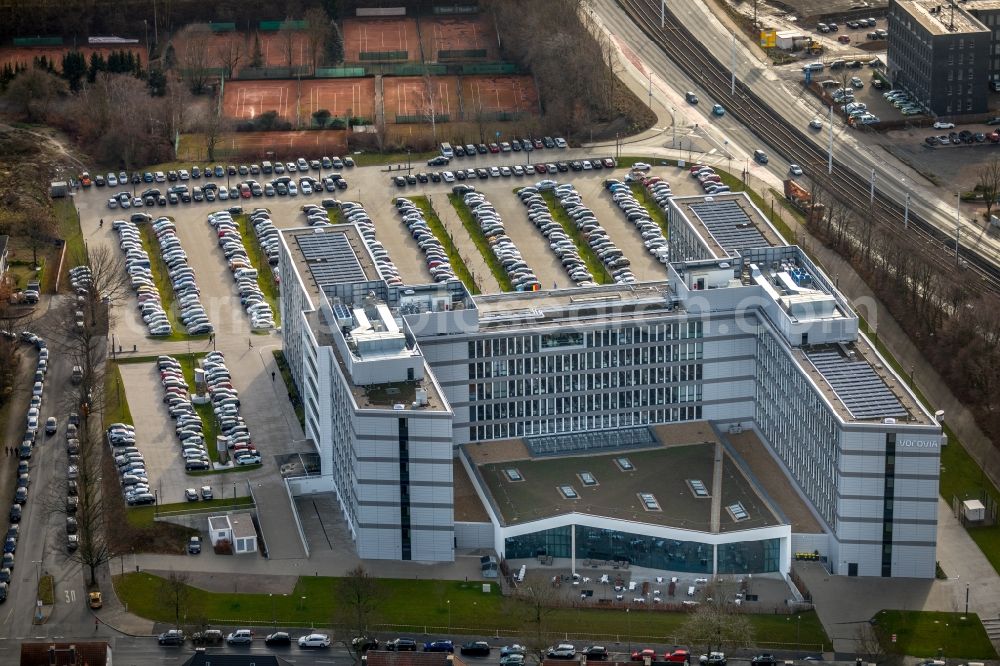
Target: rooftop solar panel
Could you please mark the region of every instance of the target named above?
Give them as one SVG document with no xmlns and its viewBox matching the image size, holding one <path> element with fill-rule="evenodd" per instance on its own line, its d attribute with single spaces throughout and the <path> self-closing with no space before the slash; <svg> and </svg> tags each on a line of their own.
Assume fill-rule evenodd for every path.
<svg viewBox="0 0 1000 666">
<path fill-rule="evenodd" d="M 315 233 L 298 235 L 294 237 L 316 283 L 320 287 L 329 284 L 364 281 L 366 276 L 346 235 L 342 233 Z"/>
<path fill-rule="evenodd" d="M 898 399 L 870 365 L 860 360 L 849 360 L 835 350 L 814 350 L 807 353 L 808 358 L 828 382 L 855 419 L 879 419 L 889 417 L 904 417 L 908 414 Z"/>
<path fill-rule="evenodd" d="M 748 248 L 770 247 L 770 244 L 758 230 L 744 211 L 736 201 L 727 200 L 690 204 L 690 208 L 724 249 L 731 254 L 735 251 Z"/>
</svg>

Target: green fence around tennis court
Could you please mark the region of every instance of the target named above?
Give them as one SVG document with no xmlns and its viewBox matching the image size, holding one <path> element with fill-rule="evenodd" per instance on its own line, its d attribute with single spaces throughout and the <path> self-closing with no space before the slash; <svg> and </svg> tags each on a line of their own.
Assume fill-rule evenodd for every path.
<svg viewBox="0 0 1000 666">
<path fill-rule="evenodd" d="M 308 21 L 302 20 L 269 20 L 269 21 L 259 21 L 259 30 L 270 32 L 278 31 L 282 29 L 289 30 L 304 30 L 309 28 Z"/>
<path fill-rule="evenodd" d="M 362 61 L 385 61 L 402 60 L 404 61 L 408 59 L 408 51 L 396 51 L 363 51 L 359 53 L 359 59 Z"/>
<path fill-rule="evenodd" d="M 306 65 L 294 67 L 275 67 L 263 68 L 247 67 L 241 68 L 235 78 L 242 80 L 265 79 L 281 79 L 304 78 L 313 76 L 313 67 Z"/>
<path fill-rule="evenodd" d="M 236 26 L 234 22 L 210 22 L 208 25 L 213 33 L 232 32 L 236 30 Z"/>
<path fill-rule="evenodd" d="M 317 68 L 315 71 L 315 77 L 320 78 L 340 78 L 363 77 L 366 75 L 366 69 L 363 67 L 332 67 L 328 68 Z"/>
<path fill-rule="evenodd" d="M 487 49 L 456 49 L 452 50 L 439 50 L 436 57 L 441 60 L 479 59 L 486 58 L 488 53 Z"/>
<path fill-rule="evenodd" d="M 398 124 L 416 124 L 429 123 L 431 119 L 428 114 L 419 114 L 415 115 L 395 115 L 395 122 Z M 435 122 L 440 123 L 445 123 L 450 122 L 450 114 L 436 114 L 434 117 Z"/>
<path fill-rule="evenodd" d="M 474 75 L 487 75 L 492 74 L 501 75 L 522 73 L 524 71 L 515 64 L 511 63 L 497 62 L 492 63 L 472 63 L 462 65 L 461 74 Z"/>
<path fill-rule="evenodd" d="M 13 38 L 13 46 L 31 47 L 29 46 L 59 46 L 63 45 L 63 38 L 58 36 L 44 37 L 39 36 L 35 37 L 29 37 Z"/>
</svg>

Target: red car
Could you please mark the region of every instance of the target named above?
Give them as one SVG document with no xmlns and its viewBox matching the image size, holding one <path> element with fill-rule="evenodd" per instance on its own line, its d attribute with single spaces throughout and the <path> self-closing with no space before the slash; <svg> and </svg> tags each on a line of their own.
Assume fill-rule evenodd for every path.
<svg viewBox="0 0 1000 666">
<path fill-rule="evenodd" d="M 494 142 L 490 142 L 488 146 L 490 153 L 498 153 L 500 152 L 500 148 L 498 144 Z"/>
<path fill-rule="evenodd" d="M 690 663 L 691 656 L 688 650 L 682 649 L 678 649 L 664 654 L 664 661 L 676 663 Z"/>
<path fill-rule="evenodd" d="M 634 650 L 631 654 L 631 661 L 643 661 L 648 658 L 652 661 L 656 660 L 657 655 L 655 650 L 650 648 L 643 649 Z"/>
</svg>

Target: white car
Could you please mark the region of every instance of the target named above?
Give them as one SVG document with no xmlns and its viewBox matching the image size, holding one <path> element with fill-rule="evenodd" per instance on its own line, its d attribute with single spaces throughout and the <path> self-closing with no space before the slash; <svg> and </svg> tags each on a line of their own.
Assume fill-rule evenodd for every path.
<svg viewBox="0 0 1000 666">
<path fill-rule="evenodd" d="M 803 170 L 799 165 L 795 164 L 791 164 L 789 168 L 789 172 L 794 176 L 799 176 L 803 175 Z"/>
<path fill-rule="evenodd" d="M 298 646 L 304 648 L 328 648 L 331 644 L 331 640 L 328 635 L 315 633 L 300 637 L 298 640 Z"/>
<path fill-rule="evenodd" d="M 936 129 L 952 129 L 956 126 L 953 122 L 938 121 L 932 126 Z"/>
<path fill-rule="evenodd" d="M 648 171 L 652 168 L 650 164 L 642 162 L 636 162 L 631 166 L 632 170 L 641 171 Z"/>
<path fill-rule="evenodd" d="M 822 129 L 822 121 L 818 118 L 814 118 L 810 121 L 809 126 L 813 129 L 818 129 L 816 130 Z"/>
</svg>

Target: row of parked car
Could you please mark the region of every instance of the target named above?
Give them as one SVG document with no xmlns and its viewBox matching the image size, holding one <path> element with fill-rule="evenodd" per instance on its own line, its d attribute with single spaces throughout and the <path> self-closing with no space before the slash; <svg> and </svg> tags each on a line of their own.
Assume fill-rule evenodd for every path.
<svg viewBox="0 0 1000 666">
<path fill-rule="evenodd" d="M 237 629 L 225 635 L 221 630 L 209 629 L 204 631 L 194 633 L 191 637 L 192 643 L 196 645 L 219 645 L 223 643 L 230 645 L 252 645 L 256 637 L 252 629 Z M 301 648 L 329 648 L 332 642 L 328 634 L 312 633 L 301 636 L 297 639 L 293 639 L 289 633 L 284 631 L 276 631 L 266 636 L 264 640 L 265 645 L 273 647 L 289 646 L 295 643 Z M 158 643 L 162 646 L 183 646 L 187 637 L 180 629 L 172 629 L 157 635 Z"/>
<path fill-rule="evenodd" d="M 507 235 L 502 221 L 495 208 L 482 193 L 473 190 L 468 186 L 456 186 L 457 191 L 464 187 L 463 202 L 468 208 L 490 246 L 491 250 L 503 268 L 508 278 L 516 291 L 536 291 L 541 289 L 541 285 L 536 275 L 528 265 L 511 238 Z"/>
<path fill-rule="evenodd" d="M 606 230 L 599 224 L 593 211 L 582 202 L 582 198 L 572 184 L 558 184 L 552 189 L 560 205 L 571 219 L 594 253 L 601 261 L 616 283 L 621 284 L 633 284 L 638 282 L 630 268 L 631 262 L 609 237 Z"/>
<path fill-rule="evenodd" d="M 411 200 L 404 197 L 397 197 L 394 202 L 403 224 L 407 226 L 409 232 L 425 255 L 426 265 L 435 282 L 444 282 L 457 279 L 443 245 L 430 229 L 421 210 Z"/>
<path fill-rule="evenodd" d="M 106 175 L 98 174 L 92 178 L 87 170 L 80 174 L 80 181 L 83 188 L 93 185 L 114 187 L 127 185 L 131 179 L 131 184 L 151 183 L 182 182 L 190 180 L 221 178 L 275 173 L 276 174 L 304 172 L 314 170 L 351 168 L 355 166 L 354 159 L 348 156 L 343 158 L 325 156 L 319 159 L 307 160 L 301 157 L 295 161 L 287 163 L 264 161 L 260 164 L 240 165 L 205 165 L 204 168 L 195 165 L 189 170 L 185 169 L 139 173 L 135 172 L 130 179 L 126 171 L 110 172 Z"/>
<path fill-rule="evenodd" d="M 131 285 L 137 296 L 138 307 L 150 335 L 159 336 L 170 335 L 173 330 L 162 304 L 162 297 L 153 279 L 150 257 L 142 245 L 141 233 L 136 223 L 124 220 L 115 220 L 111 227 L 118 232 L 120 246 L 125 255 L 125 266 Z"/>
<path fill-rule="evenodd" d="M 953 131 L 947 134 L 942 134 L 938 136 L 929 136 L 925 138 L 925 143 L 930 146 L 945 145 L 955 145 L 981 143 L 1000 143 L 1000 130 L 995 130 L 989 133 L 979 132 L 973 132 L 969 130 L 963 130 L 961 131 Z"/>
<path fill-rule="evenodd" d="M 595 284 L 594 278 L 580 255 L 576 245 L 558 222 L 554 221 L 546 203 L 535 187 L 521 188 L 517 193 L 522 202 L 528 208 L 528 218 L 541 232 L 549 242 L 550 247 L 560 261 L 570 278 L 579 286 L 591 286 Z"/>
<path fill-rule="evenodd" d="M 456 143 L 450 146 L 453 155 L 444 155 L 448 157 L 474 157 L 478 154 L 520 152 L 530 152 L 535 150 L 559 148 L 564 149 L 568 147 L 567 141 L 561 137 L 550 137 L 546 136 L 541 138 L 513 138 L 509 141 L 493 142 L 485 142 L 476 144 L 470 143 L 466 144 Z M 444 144 L 441 149 L 446 149 Z"/>
<path fill-rule="evenodd" d="M 235 280 L 240 302 L 247 313 L 253 330 L 268 330 L 276 327 L 272 309 L 258 283 L 258 271 L 252 264 L 241 237 L 239 225 L 228 210 L 213 212 L 208 217 L 208 222 L 216 231 L 219 245 L 227 261 L 228 266 Z M 270 224 L 269 212 L 261 209 L 250 214 L 249 220 L 261 223 L 266 220 Z"/>
<path fill-rule="evenodd" d="M 194 405 L 189 385 L 183 373 L 182 366 L 176 358 L 169 356 L 158 356 L 157 364 L 164 393 L 163 402 L 167 405 L 168 412 L 175 422 L 175 433 L 179 442 L 182 456 L 187 470 L 210 468 L 210 461 L 204 431 L 204 424 Z"/>
<path fill-rule="evenodd" d="M 729 187 L 722 182 L 721 176 L 710 166 L 706 165 L 697 164 L 690 166 L 689 171 L 691 177 L 697 179 L 702 187 L 704 192 L 710 195 L 727 193 L 731 191 Z M 801 171 L 799 173 L 794 175 L 801 175 Z"/>
<path fill-rule="evenodd" d="M 106 436 L 114 457 L 114 461 L 119 474 L 124 499 L 130 506 L 135 505 L 154 504 L 155 498 L 151 486 L 143 454 L 137 446 L 135 428 L 131 424 L 123 423 L 114 423 L 109 426 L 106 432 Z"/>
<path fill-rule="evenodd" d="M 178 319 L 185 327 L 187 333 L 191 335 L 212 333 L 214 329 L 208 318 L 206 310 L 200 300 L 200 291 L 197 286 L 194 268 L 189 265 L 187 256 L 176 233 L 176 227 L 173 221 L 165 217 L 161 217 L 151 223 L 151 228 L 158 242 L 163 262 L 174 293 L 178 309 Z"/>
<path fill-rule="evenodd" d="M 610 158 L 601 158 L 518 165 L 504 165 L 451 170 L 394 176 L 392 180 L 399 187 L 421 183 L 440 182 L 450 183 L 458 181 L 516 176 L 521 177 L 526 176 L 562 173 L 572 171 L 591 171 L 615 167 L 615 161 Z M 448 165 L 448 159 L 439 156 L 428 161 L 442 160 L 434 164 Z"/>
<path fill-rule="evenodd" d="M 11 340 L 19 339 L 23 343 L 32 345 L 38 352 L 35 380 L 26 421 L 26 429 L 19 452 L 19 461 L 17 471 L 17 478 L 13 502 L 9 511 L 9 523 L 2 558 L 0 558 L 0 604 L 6 600 L 12 580 L 12 572 L 15 562 L 15 554 L 20 533 L 19 525 L 28 496 L 28 489 L 31 482 L 29 461 L 37 434 L 37 411 L 41 405 L 44 388 L 44 376 L 47 372 L 49 352 L 43 339 L 28 331 L 21 332 L 20 336 L 8 331 L 2 331 L 3 336 Z M 35 410 L 35 422 L 32 428 L 31 410 Z M 54 428 L 49 434 L 55 433 Z"/>
<path fill-rule="evenodd" d="M 231 373 L 226 365 L 223 353 L 218 351 L 212 351 L 201 362 L 205 376 L 205 380 L 216 420 L 219 427 L 219 438 L 225 442 L 231 458 L 236 465 L 253 465 L 262 463 L 262 456 L 252 441 L 248 427 L 240 413 L 240 402 L 238 392 L 233 386 Z"/>
<path fill-rule="evenodd" d="M 605 186 L 614 201 L 641 235 L 645 248 L 659 261 L 666 265 L 669 261 L 669 254 L 667 242 L 660 227 L 650 216 L 648 211 L 638 201 L 627 184 L 615 179 L 609 179 L 605 181 Z M 666 199 L 672 196 L 669 184 L 658 177 L 642 178 L 644 187 L 657 186 L 657 194 Z"/>
<path fill-rule="evenodd" d="M 362 205 L 357 202 L 342 202 L 340 208 L 345 221 L 356 224 L 362 237 L 374 259 L 380 275 L 390 286 L 402 286 L 403 282 L 398 269 L 389 256 L 388 252 L 380 241 L 376 239 L 375 225 Z"/>
</svg>

